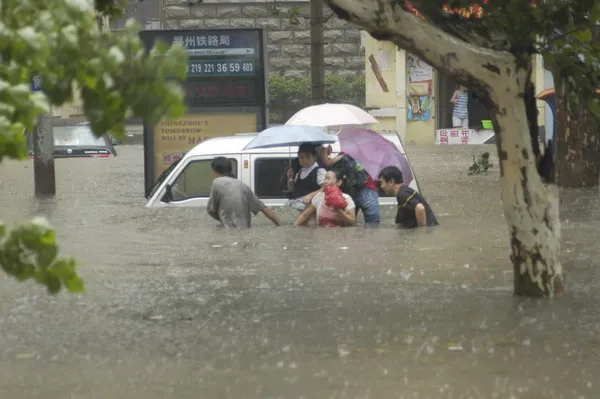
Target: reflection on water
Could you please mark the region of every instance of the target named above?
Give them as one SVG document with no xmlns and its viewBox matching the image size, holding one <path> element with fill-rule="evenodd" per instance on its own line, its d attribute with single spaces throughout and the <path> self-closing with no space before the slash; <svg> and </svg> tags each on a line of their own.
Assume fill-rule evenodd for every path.
<svg viewBox="0 0 600 399">
<path fill-rule="evenodd" d="M 250 231 L 224 231 L 200 209 L 143 209 L 142 151 L 140 146 L 123 146 L 115 159 L 69 159 L 57 161 L 57 199 L 37 202 L 33 197 L 32 168 L 29 162 L 2 164 L 0 178 L 0 216 L 9 223 L 43 213 L 57 226 L 64 251 L 80 258 L 87 287 L 86 295 L 49 297 L 30 284 L 20 285 L 2 277 L 0 299 L 0 397 L 21 398 L 201 398 L 596 398 L 599 375 L 600 319 L 597 300 L 599 252 L 595 237 L 600 225 L 600 202 L 597 191 L 571 191 L 562 194 L 563 263 L 568 275 L 568 296 L 552 302 L 518 300 L 511 297 L 511 268 L 508 262 L 507 231 L 500 206 L 497 170 L 486 176 L 466 176 L 474 148 L 408 147 L 421 187 L 439 217 L 441 226 L 427 233 L 393 229 L 393 209 L 384 209 L 384 223 L 380 229 L 344 229 L 274 228 L 261 214 Z M 282 218 L 291 224 L 296 214 L 286 209 Z"/>
</svg>

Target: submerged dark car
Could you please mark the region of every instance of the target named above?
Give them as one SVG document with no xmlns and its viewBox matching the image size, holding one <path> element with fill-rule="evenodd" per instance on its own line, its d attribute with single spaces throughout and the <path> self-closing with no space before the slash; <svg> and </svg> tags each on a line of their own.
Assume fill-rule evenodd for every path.
<svg viewBox="0 0 600 399">
<path fill-rule="evenodd" d="M 117 155 L 110 138 L 106 134 L 100 137 L 96 137 L 91 130 L 87 123 L 74 126 L 55 126 L 53 130 L 54 142 L 54 158 L 84 157 L 112 157 Z"/>
</svg>

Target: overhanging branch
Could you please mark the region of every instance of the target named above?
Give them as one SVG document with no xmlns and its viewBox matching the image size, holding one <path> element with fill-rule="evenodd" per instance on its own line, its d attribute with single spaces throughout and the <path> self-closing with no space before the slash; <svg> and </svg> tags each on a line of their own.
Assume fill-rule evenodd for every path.
<svg viewBox="0 0 600 399">
<path fill-rule="evenodd" d="M 515 66 L 515 57 L 508 52 L 494 50 L 469 44 L 445 32 L 429 22 L 423 20 L 412 13 L 404 9 L 394 0 L 325 0 L 334 12 L 341 18 L 357 24 L 366 29 L 374 37 L 379 40 L 387 40 L 408 51 L 415 54 L 436 68 L 452 75 L 462 82 L 489 82 L 498 81 L 501 77 L 514 74 Z"/>
</svg>

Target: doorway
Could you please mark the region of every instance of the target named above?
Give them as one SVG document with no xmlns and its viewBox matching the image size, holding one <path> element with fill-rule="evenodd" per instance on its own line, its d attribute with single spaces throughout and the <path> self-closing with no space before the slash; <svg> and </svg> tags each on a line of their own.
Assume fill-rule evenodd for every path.
<svg viewBox="0 0 600 399">
<path fill-rule="evenodd" d="M 438 124 L 437 129 L 443 129 L 452 128 L 452 118 L 453 104 L 449 101 L 458 86 L 455 80 L 442 72 L 438 72 Z M 468 112 L 469 110 L 469 129 L 482 130 L 482 120 L 489 120 L 489 114 L 486 107 L 479 101 L 478 97 L 469 91 Z"/>
</svg>

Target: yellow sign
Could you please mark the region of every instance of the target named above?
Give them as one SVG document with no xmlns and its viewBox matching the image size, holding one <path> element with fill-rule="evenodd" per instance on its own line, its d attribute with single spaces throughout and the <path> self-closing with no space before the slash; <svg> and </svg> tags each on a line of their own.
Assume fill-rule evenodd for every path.
<svg viewBox="0 0 600 399">
<path fill-rule="evenodd" d="M 252 132 L 257 129 L 257 113 L 200 113 L 187 115 L 178 119 L 161 121 L 154 129 L 155 176 L 157 177 L 173 163 L 179 159 L 188 151 L 197 144 L 209 138 L 231 135 L 235 133 Z"/>
</svg>

